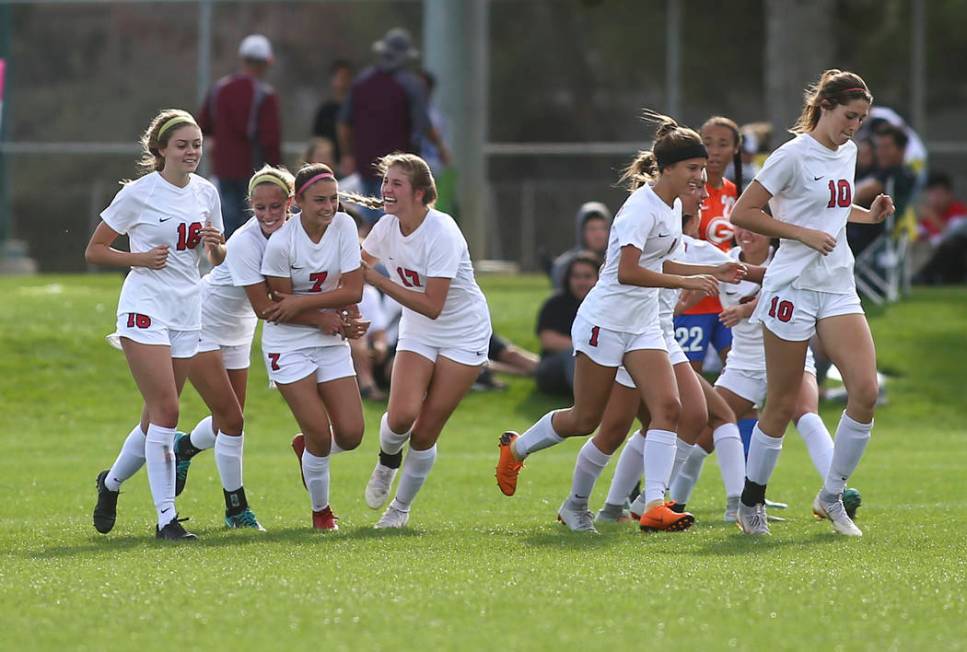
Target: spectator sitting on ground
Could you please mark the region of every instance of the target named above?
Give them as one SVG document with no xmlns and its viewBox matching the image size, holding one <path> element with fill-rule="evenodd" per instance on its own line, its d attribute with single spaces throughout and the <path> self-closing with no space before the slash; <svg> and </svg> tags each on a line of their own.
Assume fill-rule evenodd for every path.
<svg viewBox="0 0 967 652">
<path fill-rule="evenodd" d="M 920 226 L 921 232 L 935 248 L 928 262 L 914 278 L 914 282 L 920 284 L 950 284 L 963 283 L 967 278 L 967 205 L 955 198 L 950 177 L 943 173 L 933 173 L 929 177 L 920 207 Z"/>
<path fill-rule="evenodd" d="M 249 218 L 247 207 L 248 181 L 254 171 L 266 164 L 277 166 L 281 164 L 281 128 L 278 97 L 274 89 L 263 80 L 273 60 L 273 53 L 269 40 L 261 34 L 252 34 L 243 39 L 239 48 L 242 69 L 237 73 L 219 79 L 210 91 L 198 115 L 198 124 L 206 138 L 206 146 L 213 151 L 213 171 L 219 192 L 226 239 Z"/>
<path fill-rule="evenodd" d="M 571 335 L 571 328 L 580 304 L 598 280 L 602 260 L 592 252 L 581 252 L 573 257 L 564 272 L 564 287 L 547 299 L 539 312 L 536 329 L 541 345 L 541 357 L 535 373 L 537 386 L 540 391 L 551 394 L 572 395 L 575 365 Z"/>
<path fill-rule="evenodd" d="M 565 272 L 574 258 L 581 253 L 590 252 L 599 258 L 603 264 L 608 242 L 612 216 L 607 206 L 600 202 L 593 201 L 584 203 L 580 208 L 575 218 L 576 230 L 576 243 L 575 247 L 561 254 L 553 261 L 550 271 L 550 275 L 553 289 L 562 289 Z"/>
<path fill-rule="evenodd" d="M 333 163 L 323 161 L 333 169 L 337 169 L 341 156 L 338 144 L 337 123 L 341 108 L 349 92 L 353 79 L 353 68 L 351 63 L 344 59 L 336 59 L 329 67 L 329 88 L 330 98 L 321 103 L 317 110 L 313 122 L 312 137 L 328 139 L 333 148 L 332 157 Z"/>
</svg>

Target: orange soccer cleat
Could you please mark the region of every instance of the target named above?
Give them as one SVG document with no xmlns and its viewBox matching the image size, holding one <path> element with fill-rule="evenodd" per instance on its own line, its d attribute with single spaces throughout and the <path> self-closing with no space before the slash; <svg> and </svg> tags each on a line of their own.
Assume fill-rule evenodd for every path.
<svg viewBox="0 0 967 652">
<path fill-rule="evenodd" d="M 645 532 L 666 531 L 683 531 L 689 528 L 694 522 L 694 516 L 686 511 L 681 513 L 673 511 L 674 501 L 668 501 L 664 503 L 656 505 L 642 514 L 639 521 L 640 529 Z"/>
<path fill-rule="evenodd" d="M 518 475 L 524 464 L 513 455 L 511 444 L 520 437 L 517 433 L 508 431 L 502 434 L 499 441 L 500 454 L 496 469 L 496 474 L 497 483 L 502 493 L 508 496 L 514 495 L 517 485 Z"/>
</svg>

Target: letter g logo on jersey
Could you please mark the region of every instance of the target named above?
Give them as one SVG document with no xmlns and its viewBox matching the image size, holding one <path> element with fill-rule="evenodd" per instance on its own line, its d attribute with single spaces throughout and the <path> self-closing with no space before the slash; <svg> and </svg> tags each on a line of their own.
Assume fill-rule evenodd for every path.
<svg viewBox="0 0 967 652">
<path fill-rule="evenodd" d="M 706 240 L 717 245 L 730 241 L 733 237 L 734 233 L 734 228 L 730 221 L 723 217 L 718 217 L 709 222 L 706 232 Z"/>
</svg>

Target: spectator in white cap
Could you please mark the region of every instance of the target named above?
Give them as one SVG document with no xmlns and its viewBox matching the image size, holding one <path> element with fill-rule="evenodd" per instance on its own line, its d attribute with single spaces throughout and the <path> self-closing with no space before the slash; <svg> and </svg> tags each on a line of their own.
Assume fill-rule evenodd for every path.
<svg viewBox="0 0 967 652">
<path fill-rule="evenodd" d="M 213 166 L 221 201 L 226 238 L 246 221 L 246 202 L 248 181 L 254 171 L 266 164 L 277 166 L 281 164 L 281 128 L 278 96 L 273 88 L 263 80 L 274 58 L 271 42 L 262 34 L 250 34 L 241 41 L 238 52 L 241 61 L 239 72 L 219 79 L 212 88 L 199 112 L 199 125 L 206 136 L 206 144 L 214 142 Z"/>
</svg>

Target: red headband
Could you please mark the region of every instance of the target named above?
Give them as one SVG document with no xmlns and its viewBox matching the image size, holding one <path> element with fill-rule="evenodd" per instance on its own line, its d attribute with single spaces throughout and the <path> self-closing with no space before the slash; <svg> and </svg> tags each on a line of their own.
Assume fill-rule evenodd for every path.
<svg viewBox="0 0 967 652">
<path fill-rule="evenodd" d="M 331 179 L 335 180 L 334 174 L 330 172 L 323 172 L 312 177 L 298 188 L 295 195 L 301 195 L 304 191 L 307 188 L 318 181 L 326 179 Z"/>
<path fill-rule="evenodd" d="M 867 93 L 868 92 L 866 88 L 860 87 L 852 87 L 854 88 L 849 88 L 844 90 L 843 92 L 854 92 L 858 91 L 860 92 Z"/>
</svg>

